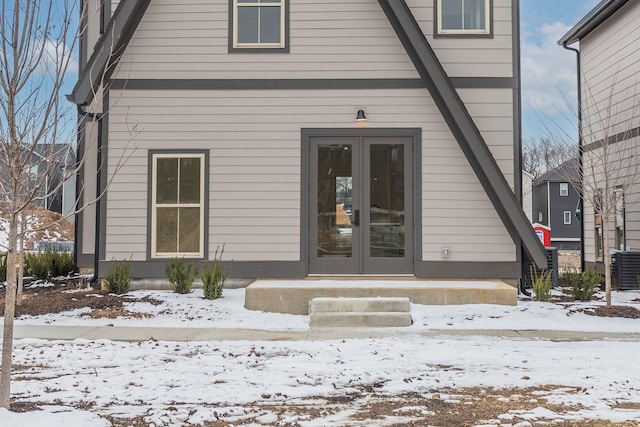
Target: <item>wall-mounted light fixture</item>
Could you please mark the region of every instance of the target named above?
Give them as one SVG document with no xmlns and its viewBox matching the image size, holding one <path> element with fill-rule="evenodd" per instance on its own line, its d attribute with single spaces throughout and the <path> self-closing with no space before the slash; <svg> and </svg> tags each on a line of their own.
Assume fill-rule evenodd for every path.
<svg viewBox="0 0 640 427">
<path fill-rule="evenodd" d="M 356 121 L 359 122 L 367 121 L 367 118 L 365 114 L 365 111 L 361 109 L 357 111 Z"/>
</svg>

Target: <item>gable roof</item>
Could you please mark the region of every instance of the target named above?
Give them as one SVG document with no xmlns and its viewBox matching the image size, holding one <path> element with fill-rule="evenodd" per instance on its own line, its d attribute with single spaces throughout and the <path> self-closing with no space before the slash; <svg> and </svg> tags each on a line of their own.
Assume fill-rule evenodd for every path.
<svg viewBox="0 0 640 427">
<path fill-rule="evenodd" d="M 547 253 L 531 226 L 520 205 L 473 120 L 411 12 L 405 0 L 377 0 L 421 77 L 434 101 L 514 242 L 521 241 L 523 247 L 536 264 L 542 266 L 547 264 Z M 103 36 L 99 41 L 75 87 L 72 94 L 68 96 L 69 100 L 79 105 L 84 105 L 91 101 L 97 78 L 119 59 L 130 40 L 151 0 L 128 0 L 120 2 Z"/>
<path fill-rule="evenodd" d="M 548 182 L 578 182 L 580 175 L 579 161 L 577 157 L 564 162 L 555 168 L 548 171 L 535 180 L 534 185 L 535 186 Z"/>
<path fill-rule="evenodd" d="M 102 82 L 105 70 L 109 70 L 118 60 L 124 51 L 144 14 L 151 0 L 122 0 L 119 4 L 101 37 L 96 44 L 92 53 L 70 95 L 67 95 L 67 99 L 76 105 L 88 105 L 92 100 L 95 92 Z"/>
<path fill-rule="evenodd" d="M 603 0 L 597 5 L 572 28 L 558 41 L 558 45 L 566 46 L 575 43 L 587 35 L 610 17 L 630 0 Z"/>
<path fill-rule="evenodd" d="M 405 0 L 378 0 L 388 19 L 428 89 L 434 101 L 492 203 L 503 223 L 514 241 L 520 239 L 525 250 L 538 266 L 546 265 L 547 254 L 495 160 L 475 123 L 466 108 L 411 12 Z"/>
</svg>

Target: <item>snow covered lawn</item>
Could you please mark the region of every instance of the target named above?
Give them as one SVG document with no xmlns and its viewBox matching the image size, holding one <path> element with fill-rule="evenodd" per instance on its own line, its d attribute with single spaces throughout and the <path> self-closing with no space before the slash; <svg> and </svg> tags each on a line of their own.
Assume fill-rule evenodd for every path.
<svg viewBox="0 0 640 427">
<path fill-rule="evenodd" d="M 468 408 L 468 412 L 481 411 L 486 398 L 498 394 L 492 402 L 503 405 L 468 425 L 532 426 L 535 421 L 589 425 L 587 420 L 609 420 L 627 426 L 640 425 L 640 342 L 636 340 L 558 341 L 539 339 L 455 336 L 423 337 L 418 332 L 430 329 L 533 329 L 640 333 L 640 320 L 594 317 L 578 311 L 594 304 L 567 305 L 521 301 L 517 307 L 471 305 L 463 306 L 412 306 L 413 326 L 394 336 L 372 339 L 254 342 L 240 341 L 185 343 L 147 341 L 143 342 L 19 340 L 15 342 L 12 394 L 18 405 L 36 401 L 43 410 L 23 414 L 0 411 L 0 426 L 90 426 L 127 425 L 126 419 L 156 426 L 207 425 L 375 426 L 392 425 L 425 425 L 442 410 L 455 420 L 455 411 Z M 162 305 L 135 303 L 126 310 L 147 313 L 150 317 L 122 319 L 91 319 L 78 312 L 18 319 L 23 324 L 232 327 L 293 330 L 308 328 L 308 317 L 252 312 L 242 309 L 244 290 L 226 290 L 224 299 L 212 302 L 200 299 L 200 290 L 186 296 L 156 291 L 142 292 L 164 301 Z M 640 307 L 639 292 L 615 293 L 615 303 Z M 375 412 L 372 407 L 389 409 Z"/>
</svg>

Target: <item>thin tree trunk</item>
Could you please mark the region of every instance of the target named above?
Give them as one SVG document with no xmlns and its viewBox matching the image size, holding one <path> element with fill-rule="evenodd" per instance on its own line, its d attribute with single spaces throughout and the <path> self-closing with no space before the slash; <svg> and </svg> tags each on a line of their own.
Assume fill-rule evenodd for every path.
<svg viewBox="0 0 640 427">
<path fill-rule="evenodd" d="M 610 308 L 612 304 L 611 295 L 612 288 L 611 265 L 611 254 L 609 236 L 610 232 L 609 215 L 606 211 L 602 219 L 603 235 L 603 255 L 605 274 L 605 286 L 606 306 Z"/>
<path fill-rule="evenodd" d="M 12 203 L 10 214 L 9 237 L 7 259 L 7 282 L 5 292 L 5 303 L 1 365 L 0 380 L 0 407 L 10 409 L 10 391 L 12 359 L 14 319 L 16 298 L 16 275 L 17 271 L 16 267 L 17 225 L 17 215 L 15 212 L 14 203 Z"/>
<path fill-rule="evenodd" d="M 22 213 L 19 216 L 20 231 L 19 233 L 18 258 L 18 264 L 19 262 L 17 281 L 17 287 L 16 304 L 20 306 L 22 302 L 24 283 L 24 279 L 23 281 L 24 273 L 24 230 L 26 229 L 25 224 L 25 217 Z"/>
</svg>

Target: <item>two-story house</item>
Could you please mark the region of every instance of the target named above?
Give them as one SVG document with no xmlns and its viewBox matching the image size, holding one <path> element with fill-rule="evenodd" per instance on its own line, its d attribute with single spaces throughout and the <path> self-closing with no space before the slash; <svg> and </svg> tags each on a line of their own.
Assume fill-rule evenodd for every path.
<svg viewBox="0 0 640 427">
<path fill-rule="evenodd" d="M 603 257 L 606 252 L 630 249 L 640 250 L 640 208 L 638 204 L 638 184 L 640 180 L 640 136 L 640 32 L 640 2 L 624 0 L 603 0 L 559 40 L 559 44 L 571 48 L 579 45 L 578 54 L 579 78 L 581 147 L 585 193 L 583 214 L 584 234 L 584 258 L 588 266 L 603 267 Z M 603 219 L 603 208 L 599 200 L 606 200 L 610 208 L 608 225 Z M 605 228 L 609 230 L 609 242 L 604 242 Z"/>
<path fill-rule="evenodd" d="M 128 0 L 122 2 L 89 0 L 82 17 L 88 31 L 82 41 L 81 75 L 69 99 L 79 106 L 81 122 L 79 146 L 86 160 L 82 176 L 85 201 L 105 191 L 107 196 L 78 216 L 78 266 L 95 267 L 102 276 L 113 259 L 131 259 L 134 277 L 163 277 L 165 261 L 172 256 L 204 261 L 210 259 L 219 245 L 225 245 L 225 258 L 231 261 L 230 277 L 305 277 L 311 275 L 376 274 L 459 279 L 501 279 L 515 285 L 520 278 L 523 249 L 541 265 L 546 265 L 546 254 L 521 208 L 519 30 L 519 0 L 209 0 Z"/>
<path fill-rule="evenodd" d="M 571 250 L 581 250 L 581 224 L 579 216 L 575 213 L 579 209 L 580 195 L 574 186 L 579 182 L 580 177 L 578 159 L 572 159 L 545 173 L 536 179 L 533 184 L 533 217 L 535 222 L 551 227 L 551 244 L 558 249 Z"/>
</svg>

